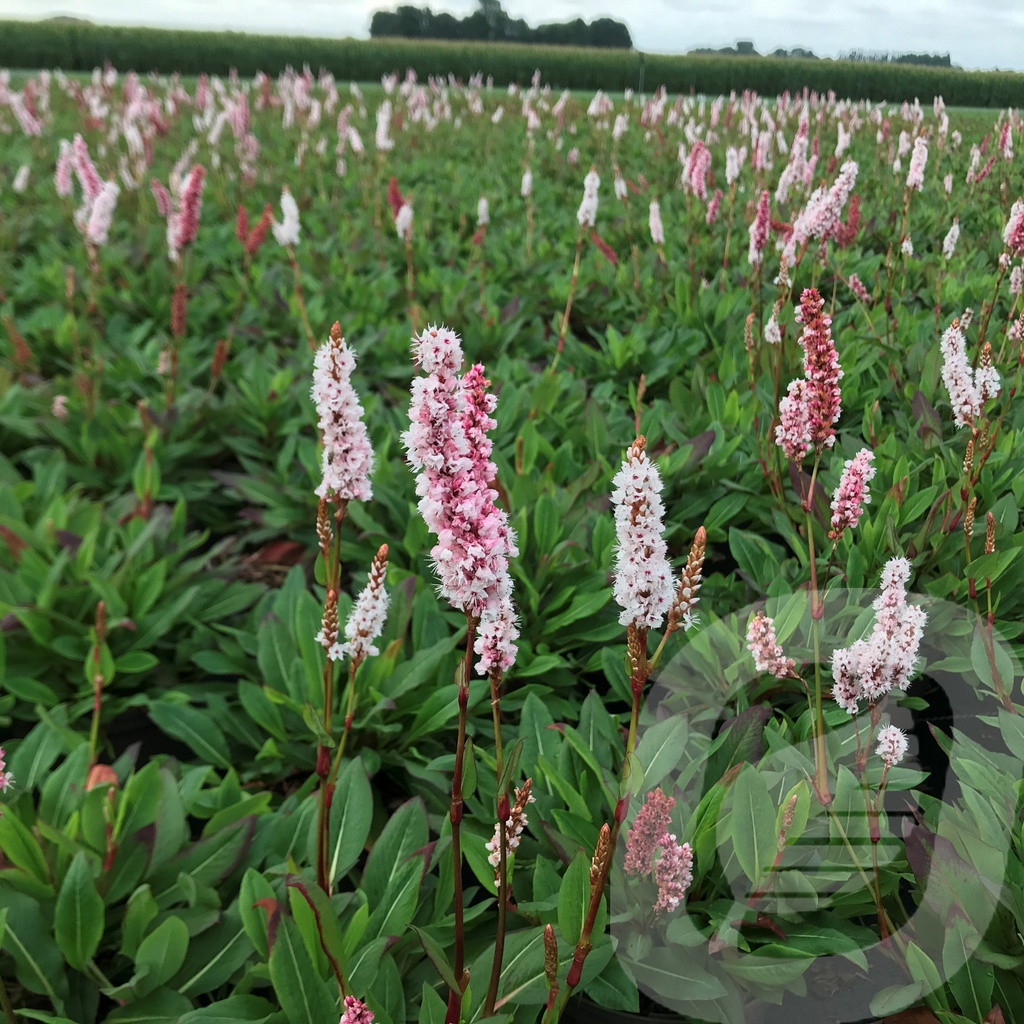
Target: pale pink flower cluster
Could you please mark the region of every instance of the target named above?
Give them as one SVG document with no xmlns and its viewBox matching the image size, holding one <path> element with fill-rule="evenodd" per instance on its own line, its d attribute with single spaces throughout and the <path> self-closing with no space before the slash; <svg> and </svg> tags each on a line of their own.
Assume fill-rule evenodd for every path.
<svg viewBox="0 0 1024 1024">
<path fill-rule="evenodd" d="M 980 413 L 984 401 L 999 394 L 1000 387 L 999 376 L 994 367 L 979 365 L 976 370 L 972 369 L 966 354 L 966 341 L 963 322 L 955 318 L 942 336 L 941 349 L 943 357 L 942 378 L 949 395 L 955 423 L 959 428 L 972 422 Z"/>
<path fill-rule="evenodd" d="M 903 760 L 908 748 L 908 742 L 904 732 L 897 727 L 891 724 L 882 728 L 879 733 L 876 752 L 882 759 L 887 769 L 897 765 Z"/>
<path fill-rule="evenodd" d="M 99 247 L 106 244 L 120 188 L 115 181 L 107 181 L 102 187 L 99 193 L 91 204 L 85 224 L 83 233 L 88 242 L 94 246 Z"/>
<path fill-rule="evenodd" d="M 357 667 L 366 657 L 378 655 L 379 651 L 374 642 L 382 633 L 386 620 L 389 603 L 389 596 L 384 588 L 387 569 L 387 546 L 383 545 L 379 550 L 372 564 L 366 585 L 357 598 L 346 622 L 344 632 L 347 643 L 334 643 L 327 654 L 333 661 L 349 656 Z"/>
<path fill-rule="evenodd" d="M 763 252 L 767 243 L 770 225 L 770 196 L 768 191 L 764 190 L 761 194 L 754 220 L 751 225 L 748 258 L 750 263 L 755 266 L 761 263 L 763 258 Z"/>
<path fill-rule="evenodd" d="M 684 175 L 684 185 L 704 203 L 707 199 L 707 182 L 711 168 L 711 152 L 703 142 L 698 140 L 690 151 Z"/>
<path fill-rule="evenodd" d="M 584 191 L 583 198 L 577 212 L 577 218 L 581 228 L 595 227 L 598 204 L 598 190 L 600 186 L 600 179 L 593 166 L 584 179 Z"/>
<path fill-rule="evenodd" d="M 318 425 L 323 440 L 322 463 L 322 480 L 315 492 L 319 498 L 368 501 L 372 495 L 370 476 L 373 466 L 373 455 L 365 424 L 362 419 L 363 409 L 351 381 L 356 362 L 355 357 L 338 330 L 315 353 L 311 397 L 316 406 Z"/>
<path fill-rule="evenodd" d="M 769 673 L 780 679 L 793 675 L 795 667 L 795 661 L 784 656 L 783 650 L 776 637 L 773 619 L 760 610 L 749 623 L 747 633 L 747 648 L 752 654 L 757 672 Z"/>
<path fill-rule="evenodd" d="M 905 187 L 912 190 L 921 190 L 923 186 L 924 172 L 928 157 L 928 145 L 927 138 L 923 135 L 918 135 L 914 141 L 912 155 Z"/>
<path fill-rule="evenodd" d="M 1018 297 L 1024 294 L 1024 270 L 1020 264 L 1016 264 L 1011 271 L 1009 281 L 1009 289 L 1011 295 Z"/>
<path fill-rule="evenodd" d="M 72 145 L 65 139 L 60 139 L 59 152 L 55 170 L 55 187 L 58 197 L 65 198 L 71 196 L 73 189 L 72 175 L 74 155 Z"/>
<path fill-rule="evenodd" d="M 946 194 L 951 196 L 953 185 L 953 175 L 950 173 L 943 178 L 943 187 Z"/>
<path fill-rule="evenodd" d="M 622 609 L 619 618 L 620 624 L 646 629 L 659 627 L 672 604 L 675 590 L 664 536 L 664 506 L 660 495 L 663 486 L 659 471 L 647 456 L 643 439 L 639 438 L 628 450 L 626 459 L 613 479 L 611 499 L 615 508 L 616 537 L 613 596 Z"/>
<path fill-rule="evenodd" d="M 490 224 L 489 209 L 489 205 L 486 196 L 482 195 L 478 199 L 477 216 L 477 226 L 482 227 Z"/>
<path fill-rule="evenodd" d="M 671 812 L 675 805 L 675 799 L 663 793 L 660 787 L 649 793 L 644 804 L 637 813 L 633 826 L 628 830 L 624 868 L 627 875 L 638 876 L 651 873 L 654 855 L 662 837 L 668 832 Z"/>
<path fill-rule="evenodd" d="M 871 296 L 864 285 L 856 274 L 851 274 L 848 281 L 848 285 L 853 293 L 859 301 L 866 305 L 870 305 L 871 301 Z"/>
<path fill-rule="evenodd" d="M 653 908 L 655 913 L 666 913 L 674 911 L 682 901 L 686 891 L 693 881 L 692 867 L 693 861 L 692 849 L 689 843 L 678 844 L 675 834 L 668 833 L 664 836 L 660 845 L 661 852 L 655 864 L 654 876 L 658 886 L 658 895 Z"/>
<path fill-rule="evenodd" d="M 943 256 L 948 260 L 952 258 L 955 252 L 956 245 L 958 241 L 960 232 L 958 218 L 954 217 L 952 224 L 943 242 Z"/>
<path fill-rule="evenodd" d="M 858 640 L 848 647 L 835 650 L 832 655 L 833 695 L 837 703 L 852 715 L 857 713 L 860 700 L 875 704 L 894 687 L 905 692 L 913 675 L 927 615 L 922 608 L 907 603 L 906 586 L 912 569 L 907 558 L 894 558 L 886 563 L 881 576 L 881 592 L 874 602 L 875 620 L 870 636 Z"/>
<path fill-rule="evenodd" d="M 171 210 L 167 222 L 167 233 L 168 247 L 173 259 L 189 245 L 193 243 L 197 235 L 202 193 L 205 179 L 205 169 L 200 165 L 194 165 L 185 179 L 178 196 L 177 208 Z"/>
<path fill-rule="evenodd" d="M 24 193 L 28 185 L 30 177 L 30 169 L 27 164 L 23 164 L 19 168 L 12 182 L 12 189 L 17 194 Z"/>
<path fill-rule="evenodd" d="M 525 199 L 532 194 L 532 189 L 533 179 L 532 172 L 528 167 L 523 173 L 521 184 L 520 193 L 521 197 Z"/>
<path fill-rule="evenodd" d="M 68 400 L 68 396 L 62 394 L 58 394 L 54 396 L 51 407 L 51 415 L 59 421 L 67 420 L 68 414 L 67 404 Z"/>
<path fill-rule="evenodd" d="M 0 792 L 7 792 L 14 783 L 14 777 L 12 773 L 6 770 L 5 753 L 4 749 L 0 746 Z"/>
<path fill-rule="evenodd" d="M 843 375 L 831 335 L 831 318 L 823 314 L 823 300 L 816 289 L 805 289 L 801 296 L 801 304 L 796 318 L 804 327 L 800 342 L 804 350 L 804 378 L 791 381 L 786 395 L 779 403 L 780 424 L 776 427 L 776 441 L 790 460 L 800 463 L 812 446 L 819 452 L 835 443 L 834 425 L 841 413 L 841 397 L 839 382 Z"/>
<path fill-rule="evenodd" d="M 1019 199 L 1014 202 L 1006 225 L 1003 234 L 1003 239 L 1010 254 L 1018 256 L 1024 256 L 1024 200 Z"/>
<path fill-rule="evenodd" d="M 413 215 L 413 208 L 410 201 L 406 200 L 401 205 L 396 213 L 394 222 L 398 238 L 406 243 L 411 242 L 412 237 Z"/>
<path fill-rule="evenodd" d="M 282 219 L 280 223 L 275 220 L 271 226 L 275 240 L 284 247 L 298 245 L 300 230 L 299 211 L 296 201 L 286 185 L 282 191 L 280 202 L 282 214 Z"/>
<path fill-rule="evenodd" d="M 716 189 L 712 198 L 708 205 L 705 217 L 705 221 L 708 226 L 712 226 L 716 222 L 719 212 L 723 194 L 720 189 Z"/>
<path fill-rule="evenodd" d="M 679 844 L 676 835 L 669 832 L 670 817 L 675 801 L 659 788 L 650 793 L 637 815 L 633 826 L 628 832 L 624 869 L 627 875 L 638 877 L 652 874 L 658 886 L 658 895 L 653 908 L 655 913 L 672 912 L 678 907 L 692 881 L 693 854 L 689 843 Z"/>
<path fill-rule="evenodd" d="M 855 528 L 863 514 L 863 506 L 870 503 L 869 483 L 877 471 L 872 464 L 874 456 L 870 449 L 864 448 L 859 451 L 854 458 L 846 461 L 839 485 L 834 493 L 831 505 L 832 513 L 829 539 L 838 540 L 846 530 Z"/>
<path fill-rule="evenodd" d="M 664 231 L 660 211 L 660 206 L 657 200 L 652 200 L 649 209 L 649 225 L 652 241 L 656 246 L 663 245 L 665 240 Z"/>
<path fill-rule="evenodd" d="M 1011 123 L 1008 119 L 1004 124 L 1001 131 L 999 143 L 999 147 L 1005 160 L 1009 161 L 1013 159 L 1013 148 L 1012 127 Z"/>
<path fill-rule="evenodd" d="M 524 787 L 515 789 L 515 802 L 505 823 L 505 849 L 506 859 L 517 850 L 521 842 L 521 836 L 529 822 L 528 816 L 525 809 L 528 804 L 536 802 L 536 798 L 531 794 L 529 782 Z M 501 844 L 500 823 L 496 823 L 493 837 L 484 845 L 488 852 L 488 861 L 497 873 L 500 868 Z"/>
<path fill-rule="evenodd" d="M 338 1024 L 374 1024 L 374 1015 L 364 1003 L 353 996 L 346 996 L 343 1003 L 344 1011 Z"/>
<path fill-rule="evenodd" d="M 444 326 L 427 328 L 414 341 L 414 360 L 427 374 L 413 380 L 409 429 L 402 435 L 409 463 L 418 474 L 416 488 L 421 516 L 438 539 L 431 552 L 442 595 L 453 605 L 480 620 L 475 652 L 482 657 L 475 668 L 483 675 L 495 670 L 506 671 L 514 661 L 518 632 L 511 602 L 512 587 L 507 561 L 518 554 L 506 513 L 495 506 L 496 491 L 490 486 L 496 474 L 488 431 L 496 425 L 490 415 L 497 404 L 479 365 L 459 377 L 463 356 L 460 337 Z"/>
<path fill-rule="evenodd" d="M 73 150 L 74 170 L 84 194 L 86 200 L 94 200 L 102 188 L 102 183 L 88 152 L 88 147 L 81 135 L 76 133 L 73 142 Z"/>
<path fill-rule="evenodd" d="M 901 251 L 904 256 L 909 258 L 914 256 L 914 249 L 912 239 L 910 235 L 905 235 L 901 242 Z"/>
<path fill-rule="evenodd" d="M 83 191 L 83 203 L 74 215 L 75 225 L 89 244 L 97 247 L 106 243 L 120 189 L 114 181 L 104 183 L 100 178 L 88 153 L 88 147 L 80 135 L 75 135 L 72 147 L 73 168 Z"/>
<path fill-rule="evenodd" d="M 781 331 L 777 318 L 777 314 L 773 310 L 764 328 L 764 338 L 767 343 L 774 345 L 781 344 L 782 340 Z"/>
<path fill-rule="evenodd" d="M 392 106 L 390 100 L 384 100 L 378 108 L 376 115 L 375 144 L 378 151 L 386 152 L 394 148 L 394 142 L 390 135 L 390 129 L 392 113 Z"/>
<path fill-rule="evenodd" d="M 746 147 L 739 147 L 727 146 L 726 151 L 726 183 L 730 186 L 737 181 L 740 175 L 741 169 L 746 158 L 747 152 Z"/>
<path fill-rule="evenodd" d="M 844 163 L 834 184 L 829 188 L 820 187 L 813 192 L 793 223 L 793 229 L 783 250 L 787 261 L 791 266 L 795 261 L 797 249 L 812 239 L 828 240 L 834 237 L 837 229 L 841 227 L 841 215 L 856 182 L 858 171 L 858 162 L 850 160 Z"/>
</svg>

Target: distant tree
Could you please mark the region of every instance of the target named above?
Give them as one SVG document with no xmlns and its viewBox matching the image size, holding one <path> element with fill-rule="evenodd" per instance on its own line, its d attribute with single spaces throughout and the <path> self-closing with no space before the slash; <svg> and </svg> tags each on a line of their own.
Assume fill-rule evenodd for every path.
<svg viewBox="0 0 1024 1024">
<path fill-rule="evenodd" d="M 370 26 L 370 34 L 371 38 L 401 35 L 397 14 L 391 11 L 376 11 L 373 15 Z"/>
<path fill-rule="evenodd" d="M 498 40 L 512 42 L 531 42 L 561 45 L 632 48 L 632 40 L 627 25 L 609 18 L 599 18 L 589 25 L 579 17 L 572 22 L 543 25 L 533 29 L 521 18 L 511 19 L 505 11 L 500 0 L 477 0 L 477 10 L 461 20 L 447 13 L 434 14 L 430 9 L 403 5 L 392 11 L 378 11 L 373 14 L 370 27 L 370 37 L 396 36 L 419 39 L 427 38 L 460 39 L 471 41 Z"/>
<path fill-rule="evenodd" d="M 590 42 L 592 46 L 601 47 L 632 49 L 632 42 L 630 33 L 626 25 L 610 18 L 599 18 L 590 24 Z"/>
<path fill-rule="evenodd" d="M 434 16 L 432 26 L 432 38 L 454 40 L 460 38 L 460 21 L 451 14 L 447 12 L 442 12 Z"/>
</svg>

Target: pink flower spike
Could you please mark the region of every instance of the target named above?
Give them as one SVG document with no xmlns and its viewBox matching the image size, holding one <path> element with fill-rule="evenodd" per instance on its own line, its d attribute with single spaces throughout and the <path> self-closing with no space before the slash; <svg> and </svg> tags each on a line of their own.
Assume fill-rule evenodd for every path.
<svg viewBox="0 0 1024 1024">
<path fill-rule="evenodd" d="M 661 853 L 654 867 L 654 874 L 658 887 L 658 896 L 653 908 L 656 914 L 674 911 L 682 901 L 685 893 L 693 879 L 692 871 L 693 853 L 689 843 L 678 845 L 675 834 L 666 834 L 660 841 Z"/>
<path fill-rule="evenodd" d="M 770 223 L 770 195 L 768 191 L 763 190 L 760 197 L 754 221 L 750 229 L 750 240 L 748 258 L 751 265 L 757 265 L 761 263 L 768 238 Z"/>
<path fill-rule="evenodd" d="M 675 805 L 675 799 L 666 795 L 659 787 L 649 793 L 644 804 L 637 813 L 633 826 L 628 831 L 624 869 L 627 875 L 640 876 L 650 873 L 655 852 L 662 839 L 668 832 L 671 812 Z"/>
<path fill-rule="evenodd" d="M 786 395 L 780 400 L 779 409 L 780 424 L 776 427 L 775 441 L 782 449 L 787 459 L 798 463 L 803 461 L 811 447 L 810 417 L 807 382 L 802 378 L 793 381 L 789 384 Z"/>
<path fill-rule="evenodd" d="M 614 598 L 623 610 L 618 618 L 620 623 L 642 629 L 659 628 L 672 603 L 675 589 L 664 536 L 664 506 L 660 496 L 663 485 L 658 470 L 646 455 L 646 440 L 641 435 L 630 448 L 623 465 L 612 481 L 617 541 L 615 552 L 614 579 Z"/>
<path fill-rule="evenodd" d="M 180 205 L 180 210 L 174 247 L 177 252 L 181 252 L 194 241 L 197 235 L 202 193 L 205 175 L 205 169 L 200 165 L 195 165 L 191 170 L 182 191 Z"/>
<path fill-rule="evenodd" d="M 164 185 L 158 179 L 152 178 L 150 184 L 150 188 L 156 204 L 159 215 L 166 220 L 170 216 L 172 208 L 172 204 L 170 195 Z"/>
<path fill-rule="evenodd" d="M 474 649 L 482 658 L 475 668 L 482 674 L 502 673 L 512 665 L 518 631 L 511 602 L 512 584 L 508 571 L 508 559 L 518 554 L 506 513 L 494 504 L 498 493 L 491 485 L 496 476 L 487 432 L 496 425 L 491 416 L 496 404 L 481 366 L 473 366 L 462 379 L 457 376 L 463 358 L 460 337 L 445 327 L 429 327 L 414 340 L 413 359 L 428 375 L 413 380 L 409 428 L 403 436 L 409 464 L 416 472 L 420 514 L 438 540 L 431 552 L 442 595 L 456 608 L 477 619 L 479 630 Z"/>
<path fill-rule="evenodd" d="M 88 147 L 81 135 L 75 134 L 73 144 L 74 169 L 86 198 L 90 200 L 96 199 L 102 189 L 102 182 L 89 155 Z"/>
<path fill-rule="evenodd" d="M 773 619 L 760 610 L 749 624 L 747 634 L 747 649 L 752 653 L 757 671 L 769 673 L 780 679 L 793 675 L 795 667 L 795 660 L 784 657 L 783 651 L 776 638 Z"/>
<path fill-rule="evenodd" d="M 386 544 L 381 546 L 373 560 L 366 585 L 357 598 L 345 626 L 346 644 L 333 644 L 329 651 L 329 656 L 334 661 L 348 655 L 357 668 L 368 656 L 378 655 L 379 651 L 374 642 L 381 634 L 385 624 L 389 602 L 389 598 L 384 586 L 388 563 L 388 548 Z"/>
<path fill-rule="evenodd" d="M 816 289 L 805 289 L 801 296 L 801 304 L 796 318 L 804 327 L 800 342 L 805 352 L 804 371 L 810 386 L 808 409 L 812 442 L 818 452 L 834 444 L 835 433 L 834 426 L 841 413 L 841 399 L 839 381 L 843 376 L 830 330 L 831 318 L 823 314 L 824 301 Z"/>
<path fill-rule="evenodd" d="M 374 1015 L 364 1003 L 352 996 L 346 996 L 344 1000 L 344 1011 L 338 1024 L 374 1024 Z"/>
<path fill-rule="evenodd" d="M 832 510 L 831 527 L 828 535 L 830 539 L 838 540 L 847 528 L 852 529 L 857 526 L 863 513 L 863 506 L 870 502 L 870 494 L 867 485 L 877 472 L 872 464 L 874 456 L 870 449 L 864 448 L 852 459 L 846 461 L 839 485 L 834 494 L 831 506 Z"/>
<path fill-rule="evenodd" d="M 73 162 L 73 149 L 70 143 L 65 139 L 61 139 L 58 159 L 55 171 L 55 186 L 58 197 L 67 198 L 72 194 L 73 188 L 72 178 Z"/>
<path fill-rule="evenodd" d="M 924 171 L 928 156 L 928 144 L 925 136 L 919 134 L 914 141 L 914 146 L 906 183 L 906 188 L 920 191 L 923 187 Z"/>
<path fill-rule="evenodd" d="M 664 244 L 665 238 L 659 204 L 657 200 L 652 200 L 649 209 L 649 227 L 652 241 L 656 246 Z"/>
<path fill-rule="evenodd" d="M 109 229 L 111 225 L 115 206 L 120 189 L 116 182 L 111 181 L 104 184 L 93 203 L 85 229 L 85 235 L 88 242 L 97 247 L 105 245 L 107 241 Z"/>
<path fill-rule="evenodd" d="M 373 467 L 373 455 L 365 425 L 362 420 L 363 410 L 357 394 L 351 384 L 351 377 L 355 367 L 355 357 L 342 336 L 338 323 L 332 327 L 330 338 L 318 350 L 315 356 L 311 396 L 316 406 L 318 425 L 323 441 L 322 464 L 322 480 L 315 492 L 319 498 L 368 501 L 373 494 L 369 477 Z"/>
</svg>

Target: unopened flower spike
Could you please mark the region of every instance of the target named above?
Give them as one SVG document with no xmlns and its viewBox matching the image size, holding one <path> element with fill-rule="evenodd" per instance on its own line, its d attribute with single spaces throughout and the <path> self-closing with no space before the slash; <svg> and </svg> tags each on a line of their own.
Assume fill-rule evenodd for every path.
<svg viewBox="0 0 1024 1024">
<path fill-rule="evenodd" d="M 769 673 L 779 678 L 785 678 L 794 675 L 795 661 L 784 656 L 783 650 L 777 642 L 773 619 L 760 610 L 749 624 L 747 634 L 747 648 L 753 656 L 757 671 Z"/>
</svg>

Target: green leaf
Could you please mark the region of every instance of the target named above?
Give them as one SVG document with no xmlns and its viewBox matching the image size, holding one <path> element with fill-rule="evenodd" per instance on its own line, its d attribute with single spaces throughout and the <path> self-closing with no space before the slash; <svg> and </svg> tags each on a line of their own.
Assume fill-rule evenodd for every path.
<svg viewBox="0 0 1024 1024">
<path fill-rule="evenodd" d="M 634 975 L 638 983 L 647 992 L 677 996 L 684 994 L 686 999 L 696 1001 L 716 1000 L 726 996 L 726 989 L 722 982 L 699 963 L 690 958 L 695 955 L 690 951 L 676 948 L 656 948 L 641 963 L 630 961 L 626 964 Z"/>
<path fill-rule="evenodd" d="M 224 1000 L 221 1000 L 198 1009 L 191 1010 L 180 1017 L 178 1024 L 265 1024 L 275 1012 L 275 1007 L 265 999 L 250 995 L 234 995 Z"/>
<path fill-rule="evenodd" d="M 383 936 L 401 937 L 415 914 L 424 867 L 422 860 L 415 858 L 402 863 L 391 878 L 382 898 L 372 909 L 365 938 L 370 940 Z"/>
<path fill-rule="evenodd" d="M 232 761 L 226 740 L 209 715 L 196 707 L 153 701 L 149 707 L 150 718 L 164 733 L 188 745 L 203 762 L 225 769 L 232 768 Z"/>
<path fill-rule="evenodd" d="M 363 889 L 372 908 L 380 903 L 409 858 L 426 846 L 429 836 L 426 811 L 421 800 L 412 799 L 403 804 L 392 814 L 373 847 L 368 857 L 364 876 Z"/>
<path fill-rule="evenodd" d="M 309 1024 L 313 1022 L 330 1021 L 338 1016 L 336 1002 L 330 995 L 326 984 L 316 971 L 295 924 L 290 918 L 283 916 L 279 922 L 276 939 L 269 961 L 270 978 L 277 998 L 289 1024 Z"/>
<path fill-rule="evenodd" d="M 136 971 L 147 970 L 144 984 L 135 988 L 139 995 L 145 995 L 164 984 L 176 974 L 184 961 L 189 946 L 189 935 L 188 926 L 180 918 L 170 917 L 165 920 L 141 942 L 135 957 Z"/>
<path fill-rule="evenodd" d="M 159 909 L 155 900 L 150 886 L 146 884 L 135 890 L 129 900 L 125 912 L 122 930 L 121 954 L 134 960 L 135 956 L 146 930 L 159 913 Z"/>
<path fill-rule="evenodd" d="M 870 1002 L 870 1010 L 873 1016 L 880 1018 L 887 1018 L 914 1005 L 920 1000 L 924 987 L 920 981 L 909 985 L 889 986 L 878 991 L 872 998 Z"/>
<path fill-rule="evenodd" d="M 776 809 L 763 779 L 755 768 L 746 765 L 741 771 L 733 788 L 733 806 L 731 818 L 731 825 L 734 850 L 740 866 L 750 881 L 753 889 L 757 889 L 765 873 L 773 863 L 777 847 L 777 834 L 775 830 Z"/>
<path fill-rule="evenodd" d="M 459 986 L 456 981 L 454 973 L 441 946 L 429 933 L 415 925 L 410 925 L 411 930 L 415 932 L 427 956 L 437 971 L 442 981 L 452 990 L 457 990 Z"/>
<path fill-rule="evenodd" d="M 590 901 L 590 874 L 591 860 L 581 851 L 570 864 L 563 877 L 559 891 L 558 904 L 558 924 L 561 937 L 569 946 L 574 947 L 580 938 Z"/>
<path fill-rule="evenodd" d="M 68 985 L 64 959 L 49 930 L 38 926 L 38 922 L 45 919 L 40 903 L 9 886 L 0 886 L 0 909 L 5 913 L 6 919 L 0 937 L 0 948 L 15 961 L 17 980 L 29 991 L 47 997 L 58 1012 L 63 1012 L 68 994 Z"/>
<path fill-rule="evenodd" d="M 361 761 L 357 759 L 347 763 L 339 774 L 330 812 L 328 872 L 332 884 L 342 877 L 356 862 L 362 854 L 371 828 L 373 813 L 373 798 L 366 772 Z"/>
<path fill-rule="evenodd" d="M 509 792 L 513 785 L 513 780 L 517 773 L 520 760 L 524 746 L 524 741 L 521 737 L 505 754 L 502 776 L 499 781 L 497 793 L 502 794 Z"/>
<path fill-rule="evenodd" d="M 932 960 L 912 941 L 907 944 L 906 955 L 906 961 L 912 980 L 921 982 L 923 986 L 923 993 L 927 1003 L 934 1010 L 949 1009 L 948 1001 L 946 997 L 941 976 Z"/>
<path fill-rule="evenodd" d="M 92 869 L 85 853 L 80 851 L 74 858 L 64 878 L 56 901 L 54 923 L 56 941 L 71 966 L 82 971 L 97 951 L 104 929 L 104 905 L 95 885 Z"/>
<path fill-rule="evenodd" d="M 16 867 L 20 868 L 42 883 L 49 883 L 49 870 L 41 847 L 32 833 L 20 820 L 12 809 L 0 814 L 0 847 L 6 860 Z"/>
<path fill-rule="evenodd" d="M 994 980 L 994 969 L 976 958 L 975 953 L 981 938 L 968 922 L 957 917 L 945 933 L 942 954 L 943 972 L 950 990 L 962 1013 L 971 1020 L 980 1021 L 985 1019 L 992 1007 Z"/>
<path fill-rule="evenodd" d="M 104 1024 L 177 1024 L 183 1014 L 191 1011 L 192 1006 L 189 1000 L 180 994 L 167 988 L 160 988 L 138 1001 L 115 1009 L 105 1019 Z"/>
</svg>

